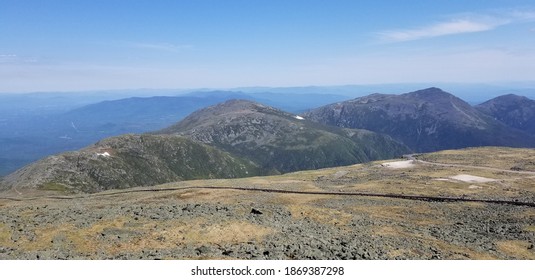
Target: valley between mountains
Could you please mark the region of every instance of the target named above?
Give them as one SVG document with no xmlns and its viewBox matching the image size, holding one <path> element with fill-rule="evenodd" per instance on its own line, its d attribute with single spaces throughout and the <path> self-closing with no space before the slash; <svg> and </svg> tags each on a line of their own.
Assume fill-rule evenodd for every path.
<svg viewBox="0 0 535 280">
<path fill-rule="evenodd" d="M 534 101 L 511 95 L 497 98 L 474 107 L 437 87 L 399 95 L 375 94 L 329 105 L 298 114 L 286 112 L 254 101 L 234 99 L 200 109 L 171 126 L 143 134 L 127 134 L 104 139 L 82 149 L 50 156 L 28 165 L 2 178 L 0 188 L 0 259 L 535 259 L 535 138 L 531 124 Z"/>
</svg>

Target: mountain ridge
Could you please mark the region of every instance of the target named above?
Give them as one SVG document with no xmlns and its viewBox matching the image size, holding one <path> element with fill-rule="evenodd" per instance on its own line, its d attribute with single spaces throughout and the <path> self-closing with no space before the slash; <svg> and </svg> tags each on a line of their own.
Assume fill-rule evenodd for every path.
<svg viewBox="0 0 535 280">
<path fill-rule="evenodd" d="M 487 146 L 491 145 L 525 147 L 533 146 L 532 137 L 512 129 L 488 116 L 457 97 L 438 88 L 429 88 L 423 90 L 397 95 L 374 94 L 346 101 L 328 105 L 309 111 L 304 115 L 311 120 L 330 125 L 349 128 L 360 128 L 386 134 L 405 144 L 414 151 L 423 152 L 474 146 Z"/>
<path fill-rule="evenodd" d="M 398 156 L 409 151 L 406 147 L 393 141 L 390 137 L 363 130 L 344 130 L 311 122 L 298 115 L 292 114 L 261 104 L 245 100 L 232 100 L 197 111 L 178 123 L 157 133 L 174 134 L 188 137 L 206 144 L 214 145 L 219 148 L 248 158 L 276 173 L 294 171 L 304 169 L 312 169 L 353 163 L 388 157 Z M 328 160 L 329 164 L 314 162 L 313 155 Z M 309 161 L 295 162 L 307 157 Z M 286 158 L 289 162 L 284 162 L 282 158 Z M 382 153 L 375 150 L 386 150 Z"/>
<path fill-rule="evenodd" d="M 163 135 L 125 135 L 105 139 L 78 151 L 64 153 L 48 157 L 24 167 L 5 177 L 3 181 L 4 189 L 8 187 L 22 188 L 35 187 L 46 189 L 52 186 L 74 192 L 95 192 L 110 189 L 119 189 L 140 186 L 147 186 L 175 181 L 205 178 L 235 178 L 255 175 L 258 171 L 254 164 L 233 156 L 228 153 L 183 137 Z"/>
<path fill-rule="evenodd" d="M 535 100 L 532 100 L 526 97 L 513 94 L 508 94 L 494 98 L 476 106 L 475 108 L 484 113 L 487 114 L 509 126 L 523 131 L 531 135 L 535 135 Z"/>
</svg>

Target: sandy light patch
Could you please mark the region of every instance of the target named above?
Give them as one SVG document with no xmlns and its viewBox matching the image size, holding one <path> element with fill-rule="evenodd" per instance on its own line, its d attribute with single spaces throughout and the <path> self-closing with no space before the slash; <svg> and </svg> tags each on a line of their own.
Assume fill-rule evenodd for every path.
<svg viewBox="0 0 535 280">
<path fill-rule="evenodd" d="M 349 171 L 343 170 L 339 170 L 341 171 L 338 171 L 331 176 L 335 179 L 338 179 L 345 176 L 345 175 L 349 174 Z"/>
<path fill-rule="evenodd" d="M 452 179 L 465 182 L 474 183 L 481 183 L 497 181 L 494 179 L 488 178 L 470 175 L 464 174 L 460 174 L 455 176 L 449 177 Z"/>
<path fill-rule="evenodd" d="M 406 161 L 402 161 L 390 162 L 382 163 L 381 166 L 394 169 L 411 168 L 415 166 L 413 160 L 404 160 Z"/>
<path fill-rule="evenodd" d="M 455 180 L 444 178 L 437 178 L 432 180 L 439 181 L 454 182 L 455 182 Z"/>
</svg>

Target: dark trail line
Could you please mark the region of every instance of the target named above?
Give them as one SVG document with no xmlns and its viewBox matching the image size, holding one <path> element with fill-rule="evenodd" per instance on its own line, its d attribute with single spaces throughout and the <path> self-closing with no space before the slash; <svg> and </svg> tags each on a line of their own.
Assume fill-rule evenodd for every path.
<svg viewBox="0 0 535 280">
<path fill-rule="evenodd" d="M 199 189 L 226 190 L 256 191 L 259 192 L 293 194 L 316 195 L 354 196 L 369 197 L 377 197 L 424 201 L 443 202 L 474 202 L 522 206 L 535 207 L 535 202 L 529 202 L 506 200 L 478 199 L 474 198 L 458 197 L 426 196 L 414 195 L 392 194 L 370 193 L 348 192 L 330 192 L 308 191 L 299 191 L 275 189 L 256 188 L 244 187 L 223 187 L 202 186 L 198 187 L 182 187 L 168 188 L 152 189 L 128 190 L 106 193 L 100 193 L 82 196 L 49 196 L 29 198 L 0 197 L 0 199 L 20 201 L 43 199 L 51 199 L 66 200 L 110 196 L 132 193 L 151 192 L 160 192 Z"/>
</svg>

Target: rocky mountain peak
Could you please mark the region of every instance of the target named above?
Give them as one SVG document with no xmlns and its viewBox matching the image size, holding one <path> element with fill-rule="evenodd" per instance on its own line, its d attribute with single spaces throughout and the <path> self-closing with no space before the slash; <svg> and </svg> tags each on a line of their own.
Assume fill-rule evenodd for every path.
<svg viewBox="0 0 535 280">
<path fill-rule="evenodd" d="M 487 104 L 497 104 L 497 103 L 505 105 L 510 105 L 517 104 L 519 105 L 526 102 L 532 102 L 534 101 L 524 96 L 520 96 L 515 94 L 507 94 L 505 95 L 499 96 L 483 103 L 480 105 Z"/>
<path fill-rule="evenodd" d="M 276 109 L 253 101 L 241 99 L 232 99 L 221 103 L 207 107 L 203 109 L 198 111 L 199 114 L 208 113 L 217 115 L 222 114 L 235 112 L 252 111 L 272 110 L 275 111 Z"/>
<path fill-rule="evenodd" d="M 217 130 L 229 125 L 240 127 L 240 131 L 251 125 L 257 126 L 261 124 L 279 122 L 284 119 L 286 122 L 290 120 L 296 120 L 293 115 L 262 104 L 247 100 L 234 99 L 196 111 L 178 123 L 158 132 L 160 134 L 183 134 L 184 131 L 191 130 L 200 131 L 203 127 Z"/>
<path fill-rule="evenodd" d="M 457 99 L 455 96 L 439 88 L 435 87 L 431 87 L 431 88 L 424 89 L 408 93 L 401 95 L 406 97 L 415 98 L 422 100 L 436 102 L 440 100 L 444 100 Z"/>
<path fill-rule="evenodd" d="M 535 101 L 523 96 L 519 96 L 514 94 L 509 94 L 500 96 L 487 101 L 475 107 L 480 111 L 491 116 L 495 119 L 500 121 L 507 125 L 521 130 L 530 134 L 535 135 Z"/>
</svg>

